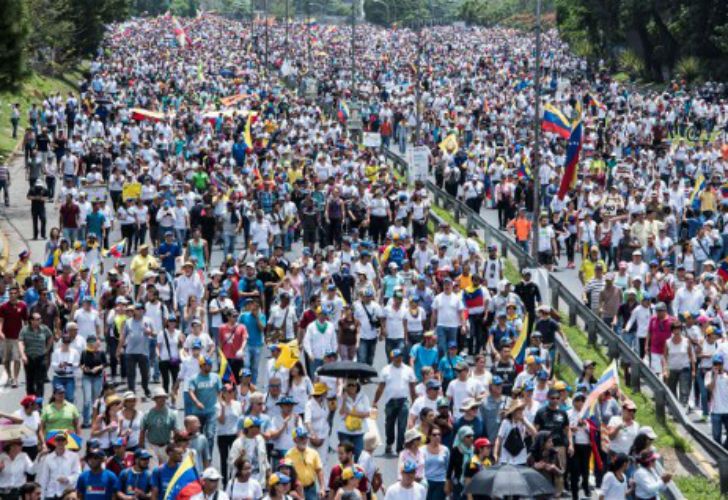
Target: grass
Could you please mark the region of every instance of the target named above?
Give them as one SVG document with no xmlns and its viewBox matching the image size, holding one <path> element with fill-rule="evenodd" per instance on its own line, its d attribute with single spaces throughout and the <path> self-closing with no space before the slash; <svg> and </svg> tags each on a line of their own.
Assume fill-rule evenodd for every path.
<svg viewBox="0 0 728 500">
<path fill-rule="evenodd" d="M 27 124 L 27 111 L 32 103 L 40 103 L 45 96 L 59 91 L 64 95 L 76 89 L 74 84 L 81 79 L 81 68 L 75 68 L 59 77 L 50 77 L 37 74 L 33 74 L 24 81 L 20 89 L 15 92 L 0 92 L 0 156 L 7 157 L 8 153 L 12 152 L 18 141 L 22 139 L 22 133 Z M 20 103 L 21 115 L 17 141 L 12 138 L 12 128 L 10 120 L 11 114 L 11 107 L 12 103 Z"/>
<path fill-rule="evenodd" d="M 719 498 L 728 498 L 726 495 L 721 495 L 719 484 L 715 481 L 711 481 L 700 476 L 673 476 L 673 480 L 686 499 L 695 500 L 713 500 Z"/>
</svg>

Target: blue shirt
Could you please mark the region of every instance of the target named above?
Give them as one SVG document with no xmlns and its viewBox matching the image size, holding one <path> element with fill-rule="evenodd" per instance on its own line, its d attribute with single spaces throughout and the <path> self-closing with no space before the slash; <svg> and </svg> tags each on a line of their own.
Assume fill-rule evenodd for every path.
<svg viewBox="0 0 728 500">
<path fill-rule="evenodd" d="M 132 468 L 123 469 L 119 476 L 120 486 L 120 491 L 125 494 L 134 496 L 135 490 L 139 490 L 145 493 L 151 493 L 151 472 L 148 470 L 144 470 L 136 473 Z"/>
<path fill-rule="evenodd" d="M 87 229 L 89 233 L 95 234 L 100 242 L 102 239 L 103 225 L 105 221 L 105 217 L 103 213 L 99 211 L 100 212 L 92 212 L 86 215 L 86 219 Z"/>
<path fill-rule="evenodd" d="M 189 388 L 204 407 L 201 409 L 193 405 L 191 413 L 199 415 L 209 415 L 215 413 L 215 407 L 218 396 L 222 389 L 222 384 L 217 373 L 204 374 L 200 372 L 196 377 L 191 380 Z"/>
<path fill-rule="evenodd" d="M 427 366 L 436 367 L 438 359 L 438 350 L 436 345 L 431 348 L 428 348 L 421 344 L 415 344 L 411 349 L 410 354 L 414 361 L 414 368 L 415 374 L 418 380 L 422 381 L 422 375 L 421 371 L 422 367 Z"/>
<path fill-rule="evenodd" d="M 170 275 L 174 276 L 175 272 L 175 259 L 181 255 L 181 250 L 179 245 L 175 242 L 171 243 L 164 242 L 159 245 L 157 254 L 161 256 L 168 254 L 170 255 L 161 258 L 161 265 Z"/>
<path fill-rule="evenodd" d="M 240 316 L 238 320 L 238 324 L 242 324 L 246 327 L 248 334 L 248 346 L 261 347 L 264 340 L 263 333 L 259 328 L 258 323 L 253 315 L 250 311 L 245 311 Z M 261 311 L 258 316 L 264 328 L 266 324 L 266 316 Z"/>
<path fill-rule="evenodd" d="M 452 357 L 445 355 L 440 360 L 438 366 L 438 371 L 440 371 L 444 380 L 453 380 L 456 376 L 455 367 L 459 362 L 464 361 L 463 357 L 459 355 Z"/>
<path fill-rule="evenodd" d="M 76 490 L 83 495 L 84 500 L 111 500 L 119 490 L 120 484 L 118 479 L 114 473 L 105 469 L 96 474 L 89 470 L 82 472 L 77 481 Z"/>
<path fill-rule="evenodd" d="M 157 488 L 160 498 L 163 498 L 170 482 L 176 471 L 179 467 L 179 465 L 171 469 L 166 462 L 161 466 L 154 469 L 151 480 L 152 488 Z"/>
</svg>

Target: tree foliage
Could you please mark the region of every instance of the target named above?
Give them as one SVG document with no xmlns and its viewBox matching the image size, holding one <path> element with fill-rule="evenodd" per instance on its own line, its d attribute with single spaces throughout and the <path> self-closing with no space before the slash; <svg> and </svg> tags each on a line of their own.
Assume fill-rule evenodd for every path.
<svg viewBox="0 0 728 500">
<path fill-rule="evenodd" d="M 467 23 L 487 26 L 500 25 L 509 25 L 527 29 L 532 28 L 535 24 L 536 0 L 466 0 L 459 5 L 458 16 Z M 542 0 L 542 12 L 546 13 L 553 9 L 553 0 Z"/>
<path fill-rule="evenodd" d="M 0 5 L 0 89 L 14 89 L 27 73 L 27 57 L 26 44 L 29 31 L 27 10 L 24 0 L 1 0 Z"/>
<path fill-rule="evenodd" d="M 572 45 L 581 48 L 586 56 L 618 62 L 623 51 L 631 51 L 641 60 L 643 77 L 655 80 L 663 80 L 676 74 L 680 60 L 680 72 L 692 74 L 698 66 L 707 78 L 728 78 L 728 3 L 724 0 L 556 0 L 557 10 L 557 22 L 561 33 Z"/>
<path fill-rule="evenodd" d="M 386 25 L 395 23 L 406 26 L 416 23 L 429 22 L 440 23 L 454 21 L 457 16 L 457 2 L 444 0 L 364 0 L 364 9 L 366 20 L 375 24 Z"/>
</svg>

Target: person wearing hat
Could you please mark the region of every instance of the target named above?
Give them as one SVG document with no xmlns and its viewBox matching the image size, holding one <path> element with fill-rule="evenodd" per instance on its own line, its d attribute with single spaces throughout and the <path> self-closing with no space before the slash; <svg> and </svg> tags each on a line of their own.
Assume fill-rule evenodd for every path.
<svg viewBox="0 0 728 500">
<path fill-rule="evenodd" d="M 651 450 L 644 450 L 636 459 L 638 467 L 633 476 L 634 486 L 634 497 L 639 500 L 659 498 L 662 492 L 666 490 L 672 478 L 672 474 L 668 473 L 661 473 L 656 470 L 655 463 L 660 459 L 660 455 Z"/>
<path fill-rule="evenodd" d="M 659 302 L 654 306 L 655 314 L 650 317 L 647 328 L 647 335 L 645 341 L 646 348 L 648 351 L 649 364 L 651 369 L 654 373 L 659 375 L 663 373 L 663 361 L 665 353 L 665 347 L 671 335 L 672 329 L 672 325 L 675 319 L 670 316 L 667 311 L 667 305 L 663 302 Z"/>
<path fill-rule="evenodd" d="M 174 276 L 176 272 L 176 259 L 182 255 L 182 250 L 181 243 L 177 242 L 172 231 L 166 231 L 163 235 L 163 240 L 156 249 L 155 255 L 160 260 L 161 266 L 170 276 Z"/>
<path fill-rule="evenodd" d="M 201 476 L 202 482 L 202 493 L 204 499 L 225 500 L 230 500 L 228 494 L 220 489 L 222 476 L 220 472 L 214 467 L 207 467 L 203 472 Z"/>
<path fill-rule="evenodd" d="M 323 466 L 320 456 L 316 450 L 309 446 L 309 435 L 307 430 L 300 426 L 291 431 L 295 446 L 287 451 L 285 458 L 291 461 L 297 477 L 303 487 L 305 500 L 318 500 L 319 494 L 323 496 L 326 489 L 326 485 L 323 472 Z"/>
<path fill-rule="evenodd" d="M 323 364 L 326 352 L 331 351 L 336 352 L 338 349 L 336 329 L 331 319 L 334 311 L 332 304 L 326 304 L 319 307 L 316 320 L 308 325 L 304 334 L 302 346 L 303 350 L 307 355 L 309 362 L 309 368 L 308 373 L 315 373 L 318 368 Z"/>
<path fill-rule="evenodd" d="M 437 367 L 437 371 L 440 373 L 444 389 L 446 391 L 451 381 L 457 377 L 457 371 L 456 367 L 461 363 L 464 362 L 464 358 L 458 353 L 458 342 L 452 341 L 447 344 L 447 352 L 440 360 Z"/>
<path fill-rule="evenodd" d="M 261 310 L 261 306 L 258 300 L 254 299 L 247 303 L 247 308 L 240 315 L 237 322 L 244 325 L 248 335 L 244 350 L 245 366 L 251 370 L 253 385 L 257 384 L 262 349 L 264 345 L 264 334 L 266 330 L 267 321 L 267 317 Z M 241 288 L 243 282 L 241 280 Z"/>
<path fill-rule="evenodd" d="M 66 431 L 61 431 L 54 436 L 53 441 L 54 450 L 50 451 L 46 450 L 39 456 L 44 458 L 38 462 L 36 481 L 40 486 L 43 498 L 60 498 L 64 491 L 69 487 L 73 488 L 77 486 L 77 481 L 81 473 L 81 464 L 78 454 L 67 449 L 68 435 Z M 103 460 L 103 455 L 98 458 L 99 466 Z"/>
<path fill-rule="evenodd" d="M 132 466 L 134 461 L 133 452 L 129 452 L 127 447 L 128 443 L 127 439 L 123 437 L 118 437 L 111 440 L 111 448 L 104 467 L 114 473 L 117 477 L 123 469 L 127 468 Z M 118 428 L 122 428 L 120 424 Z"/>
<path fill-rule="evenodd" d="M 579 498 L 579 480 L 581 480 L 581 486 L 585 496 L 590 497 L 589 484 L 589 466 L 592 450 L 589 425 L 581 416 L 586 398 L 586 392 L 576 392 L 572 399 L 572 407 L 568 411 L 570 426 L 573 434 L 574 450 L 574 454 L 568 459 L 568 467 L 570 479 L 570 487 L 573 498 Z"/>
<path fill-rule="evenodd" d="M 324 469 L 326 469 L 329 444 L 330 427 L 328 419 L 330 412 L 328 403 L 326 397 L 329 391 L 329 387 L 326 383 L 318 382 L 313 385 L 312 396 L 305 402 L 304 421 L 305 427 L 309 433 L 311 446 L 318 451 L 321 458 Z"/>
<path fill-rule="evenodd" d="M 24 323 L 28 318 L 28 308 L 24 301 L 20 300 L 20 289 L 15 285 L 11 285 L 8 289 L 8 300 L 0 306 L 0 338 L 2 342 L 0 346 L 2 357 L 2 361 L 9 381 L 12 387 L 17 387 L 21 361 L 19 343 L 19 337 Z M 20 275 L 16 272 L 16 280 L 20 280 Z"/>
<path fill-rule="evenodd" d="M 149 382 L 150 365 L 149 360 L 149 338 L 153 333 L 153 327 L 149 319 L 144 317 L 144 304 L 136 303 L 133 308 L 132 316 L 125 321 L 121 332 L 118 346 L 115 354 L 126 366 L 127 387 L 134 393 L 136 386 L 136 375 L 138 366 L 141 376 L 141 383 L 146 397 L 150 397 Z"/>
<path fill-rule="evenodd" d="M 409 358 L 409 363 L 413 368 L 418 381 L 423 381 L 422 369 L 428 367 L 434 370 L 438 365 L 439 355 L 437 345 L 437 339 L 434 331 L 430 330 L 424 333 L 421 342 L 412 346 Z"/>
<path fill-rule="evenodd" d="M 75 393 L 75 375 L 76 371 L 80 365 L 80 352 L 71 346 L 72 338 L 69 334 L 69 330 L 77 330 L 77 326 L 74 322 L 70 322 L 66 325 L 67 331 L 61 336 L 61 340 L 53 352 L 51 358 L 51 370 L 53 374 L 52 384 L 55 386 L 59 385 L 64 387 L 65 391 L 65 399 L 71 403 L 74 403 Z"/>
<path fill-rule="evenodd" d="M 427 493 L 427 489 L 420 482 L 416 481 L 416 474 L 418 467 L 417 463 L 409 460 L 401 463 L 399 468 L 400 472 L 400 477 L 398 481 L 387 488 L 384 500 L 400 500 L 405 499 L 425 500 Z"/>
<path fill-rule="evenodd" d="M 138 494 L 146 495 L 151 499 L 151 472 L 149 469 L 150 461 L 152 454 L 145 449 L 139 448 L 134 453 L 134 462 L 132 466 L 124 469 L 119 475 L 119 486 L 118 497 L 122 500 L 135 500 L 139 498 Z"/>
<path fill-rule="evenodd" d="M 228 470 L 233 471 L 238 469 L 236 465 L 241 458 L 247 460 L 251 467 L 251 476 L 263 485 L 268 474 L 269 462 L 266 446 L 266 442 L 260 430 L 269 427 L 270 421 L 267 415 L 261 413 L 259 417 L 252 414 L 241 420 L 240 425 L 242 431 L 232 445 L 228 457 Z M 254 393 L 251 397 L 251 412 L 259 412 L 264 403 L 262 393 Z"/>
<path fill-rule="evenodd" d="M 150 253 L 148 244 L 141 244 L 138 249 L 138 253 L 132 259 L 130 263 L 130 268 L 133 278 L 133 283 L 135 286 L 135 290 L 141 285 L 147 272 L 152 268 L 158 268 L 159 264 L 156 258 Z M 129 242 L 128 247 L 132 246 Z"/>
<path fill-rule="evenodd" d="M 390 363 L 381 370 L 379 382 L 372 407 L 377 408 L 381 398 L 385 394 L 385 421 L 386 443 L 385 454 L 391 455 L 392 447 L 395 443 L 395 425 L 397 430 L 396 447 L 397 454 L 402 450 L 404 435 L 407 428 L 408 415 L 410 404 L 415 398 L 415 387 L 417 380 L 411 367 L 403 363 L 403 354 L 400 348 L 396 348 L 391 351 Z"/>
<path fill-rule="evenodd" d="M 339 441 L 349 441 L 355 446 L 355 459 L 357 460 L 363 448 L 363 437 L 368 430 L 368 420 L 371 413 L 371 406 L 367 395 L 362 391 L 361 383 L 355 379 L 347 379 L 344 383 L 344 387 L 337 403 L 337 410 L 334 416 L 334 428 L 338 434 Z"/>
<path fill-rule="evenodd" d="M 574 453 L 573 442 L 573 438 L 568 415 L 560 406 L 561 396 L 558 390 L 552 388 L 548 393 L 548 402 L 536 414 L 534 418 L 534 427 L 539 431 L 548 431 L 553 441 L 553 445 L 558 457 L 558 466 L 560 470 L 565 470 L 567 465 L 567 457 L 571 457 Z M 563 477 L 559 476 L 555 480 L 556 492 L 556 497 L 560 495 L 564 488 Z"/>
<path fill-rule="evenodd" d="M 622 416 L 616 415 L 611 417 L 607 424 L 607 434 L 610 440 L 609 449 L 609 454 L 625 453 L 629 453 L 633 443 L 639 432 L 640 426 L 634 418 L 637 409 L 635 404 L 630 400 L 624 400 L 622 403 Z"/>
<path fill-rule="evenodd" d="M 288 342 L 298 337 L 298 322 L 299 320 L 295 305 L 292 304 L 290 292 L 284 291 L 278 294 L 279 299 L 277 303 L 273 304 L 270 309 L 270 313 L 267 326 L 267 336 L 269 341 L 278 342 Z M 341 309 L 336 305 L 341 299 L 338 297 L 329 303 L 335 304 L 335 311 L 339 311 L 336 315 L 340 314 Z M 340 306 L 343 308 L 343 301 Z M 322 303 L 326 300 L 322 298 Z"/>
<path fill-rule="evenodd" d="M 373 365 L 374 356 L 378 340 L 382 333 L 382 319 L 384 316 L 383 308 L 374 300 L 374 290 L 368 285 L 361 295 L 360 299 L 353 303 L 354 318 L 358 321 L 360 326 L 359 333 L 359 346 L 357 354 L 357 361 Z"/>
<path fill-rule="evenodd" d="M 167 405 L 168 393 L 162 388 L 156 387 L 152 393 L 153 405 L 143 416 L 141 423 L 139 438 L 139 449 L 148 449 L 153 453 L 155 460 L 159 463 L 164 463 L 168 458 L 165 450 L 177 428 L 176 417 L 176 411 Z"/>
<path fill-rule="evenodd" d="M 651 296 L 644 292 L 638 305 L 634 306 L 629 317 L 622 330 L 626 342 L 636 348 L 643 359 L 647 351 L 647 343 L 648 329 L 651 322 L 652 314 Z M 628 303 L 632 295 L 637 296 L 636 290 L 632 289 L 627 291 Z M 636 293 L 631 294 L 632 290 Z"/>
<path fill-rule="evenodd" d="M 190 381 L 189 386 L 188 394 L 193 404 L 192 411 L 187 414 L 196 416 L 199 420 L 203 432 L 207 439 L 210 456 L 212 453 L 217 427 L 217 419 L 215 418 L 216 404 L 223 389 L 222 382 L 218 374 L 212 372 L 213 359 L 208 356 L 203 356 L 199 361 L 200 369 L 199 373 Z"/>
<path fill-rule="evenodd" d="M 595 314 L 600 315 L 600 297 L 602 292 L 606 285 L 604 278 L 604 272 L 607 268 L 603 263 L 599 262 L 594 265 L 592 277 L 589 281 L 585 283 L 583 294 L 584 301 Z"/>
<path fill-rule="evenodd" d="M 470 369 L 468 364 L 463 359 L 456 364 L 454 368 L 457 375 L 455 379 L 451 381 L 444 392 L 447 397 L 452 401 L 453 415 L 456 420 L 460 418 L 463 414 L 463 403 L 469 398 L 480 398 L 486 389 L 475 379 L 470 376 Z"/>
<path fill-rule="evenodd" d="M 529 436 L 534 437 L 537 432 L 534 426 L 525 417 L 525 412 L 527 408 L 526 403 L 521 400 L 513 400 L 509 407 L 505 409 L 497 434 L 493 456 L 495 462 L 502 464 L 525 465 L 527 460 L 527 451 L 526 440 Z"/>
<path fill-rule="evenodd" d="M 23 442 L 19 437 L 18 439 L 8 440 L 3 443 L 3 451 L 0 455 L 0 463 L 3 467 L 0 471 L 0 491 L 3 491 L 3 498 L 18 498 L 19 491 L 21 486 L 26 483 L 26 475 L 34 475 L 33 463 L 30 458 L 23 450 Z"/>
<path fill-rule="evenodd" d="M 115 498 L 120 486 L 118 478 L 116 474 L 110 470 L 103 468 L 105 453 L 99 449 L 87 451 L 86 462 L 89 468 L 81 473 L 78 477 L 76 484 L 77 491 L 82 492 L 84 498 L 102 498 L 105 500 L 111 500 Z M 93 491 L 93 496 L 86 493 Z"/>
<path fill-rule="evenodd" d="M 30 205 L 33 230 L 33 240 L 38 240 L 39 233 L 42 240 L 46 240 L 46 212 L 45 205 L 49 198 L 49 193 L 41 179 L 37 179 L 31 186 L 25 198 L 31 201 Z"/>
<path fill-rule="evenodd" d="M 277 401 L 273 402 L 270 393 L 265 406 L 271 406 L 274 404 L 278 409 L 276 413 L 271 410 L 267 410 L 272 416 L 266 435 L 268 442 L 273 444 L 273 449 L 271 457 L 274 460 L 282 458 L 287 452 L 295 446 L 293 436 L 293 432 L 301 423 L 301 417 L 293 412 L 296 402 L 293 398 L 285 395 L 279 397 Z M 271 386 L 277 381 L 271 380 L 269 383 L 269 391 Z M 275 383 L 277 391 L 280 391 L 280 383 Z"/>
<path fill-rule="evenodd" d="M 288 494 L 291 488 L 292 481 L 289 476 L 281 472 L 277 472 L 270 475 L 267 482 L 269 488 L 268 495 L 264 498 L 268 500 L 286 500 L 291 498 Z"/>
<path fill-rule="evenodd" d="M 676 321 L 671 324 L 671 336 L 665 343 L 662 364 L 663 368 L 662 375 L 673 395 L 678 398 L 678 384 L 679 386 L 679 400 L 683 406 L 687 407 L 692 384 L 692 380 L 696 373 L 696 357 L 693 345 L 684 333 L 682 322 Z"/>
</svg>

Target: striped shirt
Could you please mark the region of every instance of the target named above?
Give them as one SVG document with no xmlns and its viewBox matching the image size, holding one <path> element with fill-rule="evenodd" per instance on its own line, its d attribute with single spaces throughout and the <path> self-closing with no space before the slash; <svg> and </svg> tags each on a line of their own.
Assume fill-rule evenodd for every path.
<svg viewBox="0 0 728 500">
<path fill-rule="evenodd" d="M 4 164 L 0 164 L 0 181 L 8 181 L 10 177 L 10 172 L 8 166 Z"/>
<path fill-rule="evenodd" d="M 50 329 L 45 325 L 41 325 L 38 329 L 34 329 L 29 326 L 23 327 L 20 333 L 19 338 L 24 344 L 25 353 L 27 357 L 32 358 L 43 356 L 46 352 L 46 347 L 48 339 L 52 336 Z"/>
</svg>

